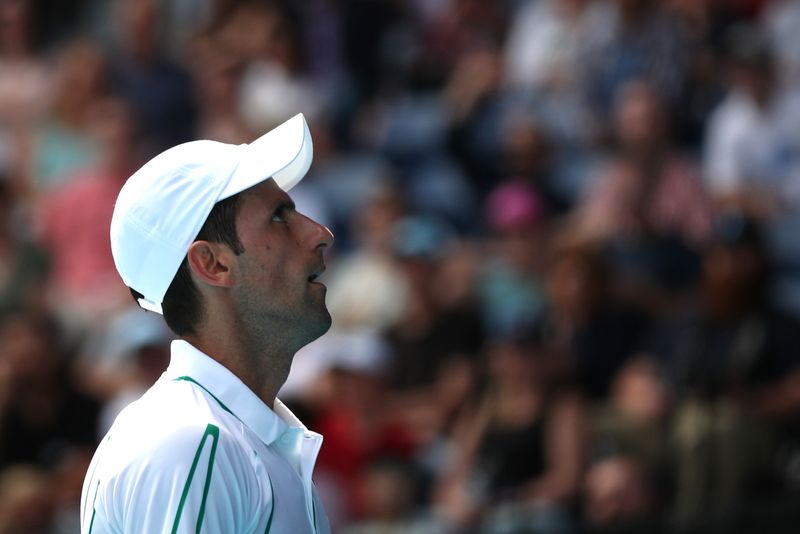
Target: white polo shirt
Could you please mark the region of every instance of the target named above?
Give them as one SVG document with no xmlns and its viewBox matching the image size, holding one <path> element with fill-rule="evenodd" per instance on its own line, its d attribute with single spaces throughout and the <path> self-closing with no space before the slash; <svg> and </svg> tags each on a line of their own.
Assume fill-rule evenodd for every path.
<svg viewBox="0 0 800 534">
<path fill-rule="evenodd" d="M 312 483 L 312 472 L 323 436 L 308 430 L 277 398 L 272 410 L 227 369 L 185 341 L 173 341 L 169 368 L 142 397 L 123 410 L 99 446 L 88 469 L 81 496 L 81 534 L 124 533 L 326 533 L 330 531 L 327 519 Z"/>
</svg>

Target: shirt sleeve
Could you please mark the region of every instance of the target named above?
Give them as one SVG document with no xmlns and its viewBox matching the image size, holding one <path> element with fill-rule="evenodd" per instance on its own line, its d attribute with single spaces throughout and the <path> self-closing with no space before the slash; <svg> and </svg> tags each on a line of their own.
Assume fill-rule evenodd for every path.
<svg viewBox="0 0 800 534">
<path fill-rule="evenodd" d="M 709 121 L 704 158 L 703 171 L 707 185 L 712 195 L 721 195 L 733 192 L 742 185 L 743 171 L 740 159 L 742 129 L 745 122 L 741 111 L 730 105 L 723 104 L 722 108 L 716 110 Z"/>
<path fill-rule="evenodd" d="M 254 532 L 264 512 L 258 503 L 264 501 L 249 455 L 231 436 L 214 424 L 209 424 L 204 428 L 179 429 L 162 439 L 152 454 L 129 466 L 121 473 L 113 485 L 120 521 L 124 532 L 173 533 L 224 532 L 233 534 Z M 119 499 L 119 494 L 129 494 L 129 499 Z"/>
</svg>

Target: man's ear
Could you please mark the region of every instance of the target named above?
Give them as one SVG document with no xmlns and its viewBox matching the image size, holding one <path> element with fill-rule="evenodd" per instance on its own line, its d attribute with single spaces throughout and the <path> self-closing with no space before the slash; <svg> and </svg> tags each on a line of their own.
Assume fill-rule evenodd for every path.
<svg viewBox="0 0 800 534">
<path fill-rule="evenodd" d="M 187 261 L 191 271 L 202 281 L 212 286 L 221 287 L 232 287 L 233 281 L 231 268 L 231 261 L 234 254 L 225 244 L 200 240 L 193 243 L 187 252 Z"/>
</svg>

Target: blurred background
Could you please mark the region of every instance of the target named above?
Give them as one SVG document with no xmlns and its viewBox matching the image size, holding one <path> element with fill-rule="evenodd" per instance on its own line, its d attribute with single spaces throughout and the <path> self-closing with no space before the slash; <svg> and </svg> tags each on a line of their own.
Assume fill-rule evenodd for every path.
<svg viewBox="0 0 800 534">
<path fill-rule="evenodd" d="M 310 173 L 292 192 L 300 210 L 331 227 L 337 238 L 325 277 L 334 326 L 328 334 L 299 352 L 281 396 L 325 441 L 316 469 L 316 482 L 336 533 L 770 533 L 797 532 L 800 516 L 800 36 L 799 0 L 0 0 L 0 533 L 77 533 L 81 484 L 91 453 L 119 411 L 152 384 L 168 363 L 169 335 L 158 316 L 138 310 L 114 270 L 107 233 L 114 201 L 123 181 L 146 160 L 171 145 L 198 138 L 245 143 L 298 112 L 306 113 L 314 137 L 315 157 Z"/>
</svg>

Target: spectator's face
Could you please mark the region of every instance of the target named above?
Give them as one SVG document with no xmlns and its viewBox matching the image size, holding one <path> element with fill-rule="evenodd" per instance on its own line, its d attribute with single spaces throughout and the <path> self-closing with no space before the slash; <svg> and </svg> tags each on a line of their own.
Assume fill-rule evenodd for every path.
<svg viewBox="0 0 800 534">
<path fill-rule="evenodd" d="M 772 93 L 774 84 L 773 77 L 770 67 L 766 64 L 760 65 L 741 65 L 734 67 L 733 72 L 735 83 L 742 88 L 756 100 L 761 103 L 766 103 L 769 99 Z"/>
<path fill-rule="evenodd" d="M 19 53 L 23 52 L 29 41 L 29 35 L 26 33 L 29 26 L 29 17 L 28 2 L 25 0 L 4 0 L 0 2 L 0 52 Z"/>
<path fill-rule="evenodd" d="M 711 248 L 705 255 L 703 259 L 703 281 L 705 293 L 711 304 L 721 308 L 727 307 L 732 300 L 741 300 L 745 301 L 757 296 L 756 292 L 760 290 L 759 282 L 763 275 L 765 261 L 761 254 L 755 248 L 745 245 L 728 246 L 718 245 Z"/>
<path fill-rule="evenodd" d="M 355 214 L 354 229 L 361 247 L 372 250 L 386 252 L 392 242 L 395 224 L 404 213 L 404 209 L 399 200 L 400 195 L 392 189 L 388 189 L 373 196 L 368 203 Z"/>
<path fill-rule="evenodd" d="M 510 175 L 526 177 L 534 176 L 547 165 L 547 150 L 545 140 L 539 130 L 531 124 L 513 126 L 506 135 L 505 142 L 506 170 Z"/>
<path fill-rule="evenodd" d="M 586 497 L 584 507 L 584 514 L 589 524 L 600 527 L 607 527 L 622 524 L 640 518 L 646 517 L 650 510 L 650 489 L 645 482 L 641 467 L 633 460 L 623 457 L 612 457 L 599 462 L 590 469 L 585 480 Z"/>
<path fill-rule="evenodd" d="M 410 475 L 397 468 L 389 468 L 377 465 L 368 468 L 359 481 L 359 487 L 363 509 L 363 513 L 366 518 L 386 521 L 401 520 L 409 511 L 413 498 L 413 484 L 410 479 Z"/>
<path fill-rule="evenodd" d="M 22 465 L 12 465 L 0 472 L 0 531 L 6 534 L 54 532 L 54 490 L 60 489 L 49 475 L 39 469 Z"/>
<path fill-rule="evenodd" d="M 558 12 L 568 17 L 576 15 L 580 13 L 585 9 L 586 5 L 586 0 L 558 0 L 556 3 L 556 8 Z"/>
<path fill-rule="evenodd" d="M 286 342 L 301 346 L 320 336 L 330 327 L 331 318 L 325 304 L 326 287 L 310 278 L 324 269 L 323 250 L 332 244 L 333 236 L 328 229 L 294 210 L 291 199 L 271 179 L 244 191 L 235 227 L 245 252 L 235 257 L 233 268 L 234 285 L 232 295 L 239 316 L 257 329 L 269 325 L 280 328 L 287 337 Z"/>
<path fill-rule="evenodd" d="M 626 88 L 622 93 L 616 114 L 616 122 L 617 136 L 621 146 L 628 152 L 635 152 L 648 151 L 652 148 L 657 146 L 663 141 L 663 117 L 658 99 L 651 89 L 642 84 L 635 84 Z"/>
<path fill-rule="evenodd" d="M 566 257 L 557 260 L 550 270 L 548 282 L 548 288 L 551 301 L 554 308 L 567 316 L 580 317 L 586 314 L 594 305 L 598 298 L 598 294 L 601 288 L 597 286 L 603 283 L 599 276 L 579 258 Z"/>
<path fill-rule="evenodd" d="M 488 361 L 490 379 L 494 384 L 525 383 L 530 383 L 534 378 L 536 367 L 532 354 L 516 344 L 510 343 L 498 343 L 489 348 Z"/>
<path fill-rule="evenodd" d="M 154 51 L 156 42 L 156 33 L 159 21 L 157 7 L 153 0 L 127 0 L 122 7 L 122 16 L 123 40 L 129 54 L 137 58 L 149 58 Z"/>
<path fill-rule="evenodd" d="M 97 140 L 107 159 L 113 162 L 124 160 L 130 156 L 135 146 L 134 135 L 135 126 L 132 113 L 125 102 L 120 100 L 106 99 L 92 104 L 87 112 L 91 132 Z"/>
<path fill-rule="evenodd" d="M 35 380 L 39 377 L 48 375 L 54 368 L 55 361 L 52 348 L 48 347 L 46 343 L 47 336 L 37 329 L 32 322 L 23 317 L 11 317 L 0 327 L 0 335 L 4 341 L 3 353 L 3 362 L 9 365 L 16 381 L 27 382 Z"/>
<path fill-rule="evenodd" d="M 654 423 L 660 420 L 667 414 L 668 402 L 668 392 L 654 364 L 650 360 L 640 359 L 629 363 L 619 371 L 612 387 L 612 400 L 616 408 L 634 420 Z"/>
<path fill-rule="evenodd" d="M 258 59 L 273 62 L 284 67 L 288 70 L 293 70 L 298 60 L 299 52 L 296 48 L 291 26 L 283 14 L 279 10 L 264 3 L 244 3 L 231 15 L 219 33 L 220 40 L 237 55 L 244 59 Z"/>
<path fill-rule="evenodd" d="M 87 42 L 77 42 L 64 51 L 59 60 L 56 84 L 56 99 L 62 102 L 81 103 L 87 103 L 93 100 L 102 89 L 105 81 L 105 61 L 102 51 L 94 44 Z"/>
</svg>

